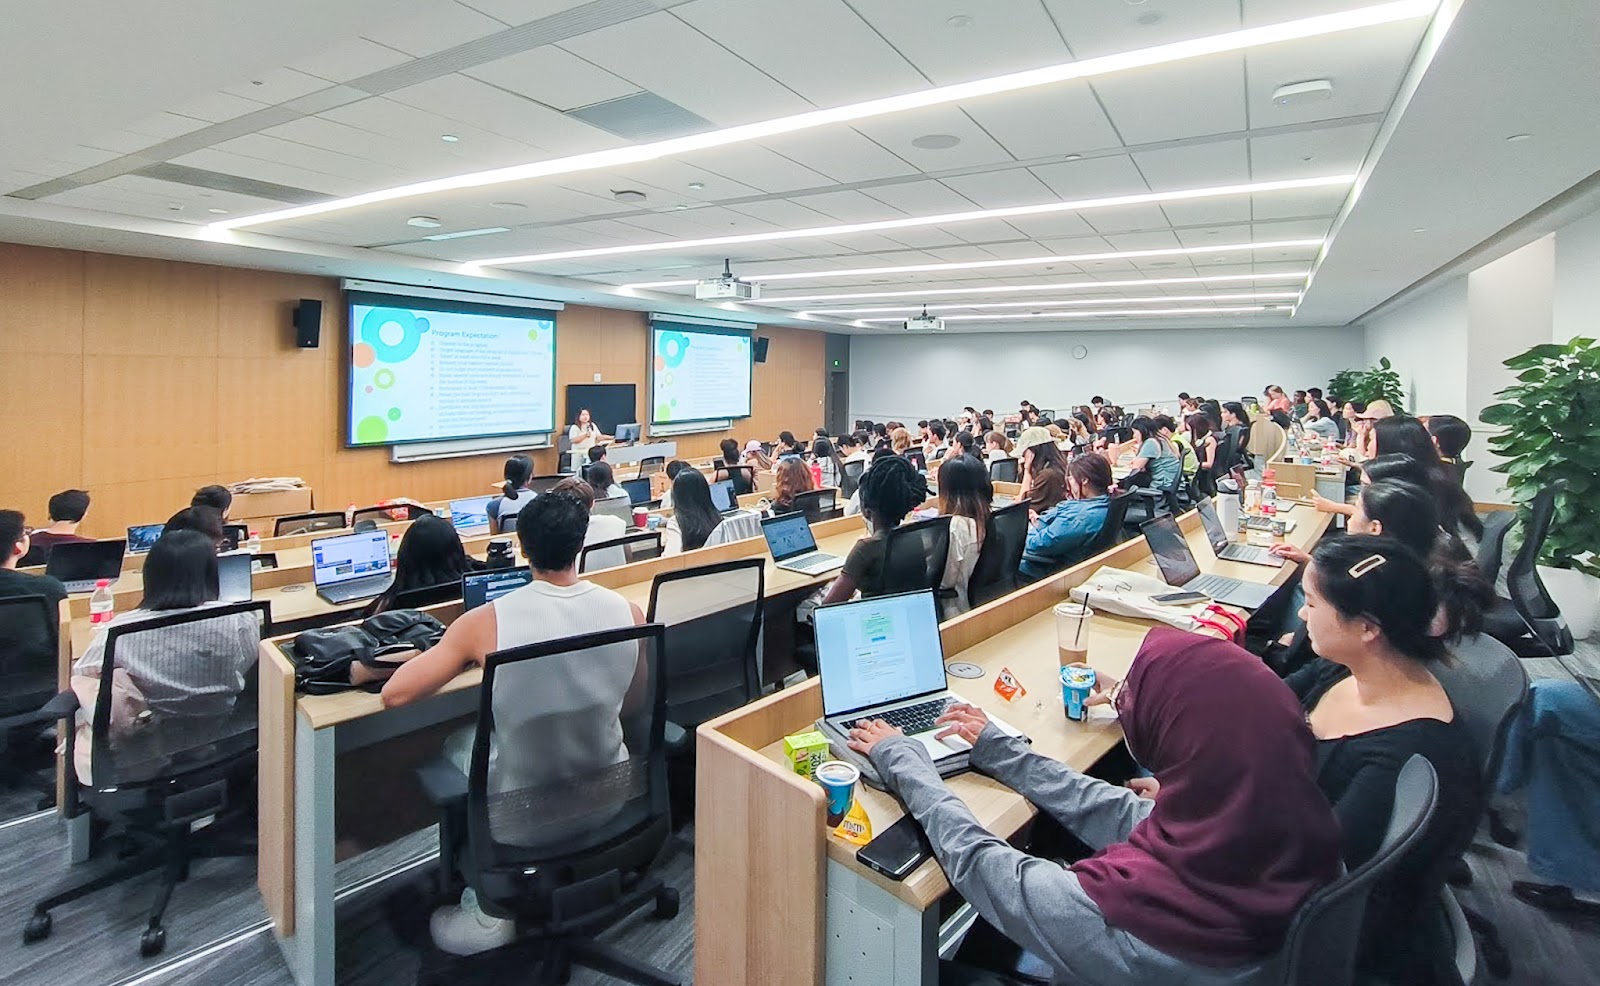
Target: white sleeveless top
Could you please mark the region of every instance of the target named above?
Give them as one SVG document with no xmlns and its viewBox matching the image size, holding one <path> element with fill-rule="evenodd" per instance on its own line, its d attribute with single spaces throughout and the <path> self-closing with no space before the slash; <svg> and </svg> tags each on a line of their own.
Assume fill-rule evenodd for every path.
<svg viewBox="0 0 1600 986">
<path fill-rule="evenodd" d="M 636 641 L 610 645 L 581 655 L 541 658 L 501 670 L 495 689 L 495 756 L 490 779 L 490 790 L 507 791 L 558 783 L 565 779 L 588 774 L 628 759 L 618 714 L 638 667 L 639 646 Z M 494 601 L 498 650 L 634 625 L 630 602 L 612 590 L 583 581 L 567 587 L 535 581 Z"/>
</svg>

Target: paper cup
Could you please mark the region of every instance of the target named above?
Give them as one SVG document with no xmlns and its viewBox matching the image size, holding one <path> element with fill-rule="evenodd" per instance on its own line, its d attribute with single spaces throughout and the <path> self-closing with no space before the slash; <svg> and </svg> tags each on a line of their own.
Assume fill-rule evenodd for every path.
<svg viewBox="0 0 1600 986">
<path fill-rule="evenodd" d="M 860 776 L 860 770 L 850 763 L 836 760 L 823 762 L 815 769 L 814 776 L 827 795 L 827 826 L 832 827 L 837 826 L 849 810 L 853 801 L 854 788 Z"/>
</svg>

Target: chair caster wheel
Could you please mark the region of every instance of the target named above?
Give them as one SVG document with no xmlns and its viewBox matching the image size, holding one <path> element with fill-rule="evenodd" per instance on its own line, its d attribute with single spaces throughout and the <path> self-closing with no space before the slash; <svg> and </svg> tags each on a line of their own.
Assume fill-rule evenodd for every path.
<svg viewBox="0 0 1600 986">
<path fill-rule="evenodd" d="M 677 889 L 669 887 L 664 887 L 657 894 L 653 916 L 660 920 L 670 920 L 678 916 L 680 909 L 680 896 Z"/>
<path fill-rule="evenodd" d="M 147 928 L 141 935 L 140 942 L 140 953 L 142 957 L 148 958 L 160 954 L 164 949 L 166 942 L 166 934 L 164 929 L 159 927 Z"/>
<path fill-rule="evenodd" d="M 25 944 L 35 943 L 48 937 L 52 930 L 52 916 L 47 912 L 36 912 L 30 917 L 25 926 L 23 934 L 23 940 Z"/>
</svg>

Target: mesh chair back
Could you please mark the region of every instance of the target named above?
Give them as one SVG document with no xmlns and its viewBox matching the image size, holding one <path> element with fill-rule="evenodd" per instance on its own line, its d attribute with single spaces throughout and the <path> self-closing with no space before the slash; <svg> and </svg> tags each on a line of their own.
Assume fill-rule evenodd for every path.
<svg viewBox="0 0 1600 986">
<path fill-rule="evenodd" d="M 389 607 L 392 610 L 420 608 L 431 605 L 462 599 L 462 583 L 459 578 L 451 582 L 415 588 L 401 592 L 395 595 Z"/>
<path fill-rule="evenodd" d="M 657 575 L 652 584 L 647 621 L 664 625 L 662 660 L 668 720 L 691 732 L 701 723 L 754 700 L 760 693 L 760 671 L 757 645 L 762 623 L 765 558 L 750 558 Z"/>
<path fill-rule="evenodd" d="M 613 516 L 624 521 L 625 525 L 631 523 L 633 515 L 633 506 L 630 498 L 625 495 L 597 499 L 591 509 L 591 514 L 596 515 Z"/>
<path fill-rule="evenodd" d="M 659 531 L 647 532 L 638 532 L 616 539 L 598 542 L 586 546 L 581 550 L 579 558 L 579 573 L 595 570 L 619 566 L 660 557 L 663 551 L 663 534 Z"/>
<path fill-rule="evenodd" d="M 1484 633 L 1456 640 L 1450 648 L 1455 660 L 1435 663 L 1431 669 L 1450 699 L 1458 718 L 1470 736 L 1478 757 L 1483 786 L 1481 807 L 1486 807 L 1491 788 L 1500 773 L 1507 733 L 1528 696 L 1528 677 L 1515 653 L 1503 643 Z M 1463 837 L 1448 857 L 1453 859 L 1471 843 L 1472 831 L 1464 827 Z"/>
<path fill-rule="evenodd" d="M 346 519 L 343 512 L 314 512 L 287 516 L 277 518 L 274 525 L 274 537 L 341 529 L 346 526 Z"/>
<path fill-rule="evenodd" d="M 1136 490 L 1126 490 L 1110 498 L 1107 515 L 1101 530 L 1085 549 L 1085 557 L 1090 557 L 1108 549 L 1121 541 L 1124 524 L 1130 506 L 1138 494 Z"/>
<path fill-rule="evenodd" d="M 479 714 L 468 771 L 467 826 L 473 884 L 483 898 L 508 904 L 552 887 L 551 881 L 565 882 L 629 865 L 642 866 L 665 842 L 668 805 L 664 738 L 666 694 L 659 664 L 664 627 L 647 624 L 543 642 L 492 653 L 486 658 L 480 695 Z M 662 833 L 653 846 L 643 844 L 640 837 L 655 829 Z"/>
<path fill-rule="evenodd" d="M 1217 446 L 1212 471 L 1213 479 L 1226 476 L 1233 466 L 1239 460 L 1239 433 L 1232 429 L 1224 429 L 1217 433 Z"/>
<path fill-rule="evenodd" d="M 975 608 L 1016 588 L 1019 567 L 1025 545 L 1029 521 L 1028 514 L 1029 504 L 1023 500 L 991 512 L 983 541 L 968 584 L 969 603 Z"/>
<path fill-rule="evenodd" d="M 1554 517 L 1558 484 L 1540 490 L 1533 499 L 1523 531 L 1524 540 L 1507 568 L 1507 590 L 1519 613 L 1526 619 L 1552 619 L 1560 616 L 1559 610 L 1550 598 L 1537 574 L 1535 563 L 1541 551 Z"/>
<path fill-rule="evenodd" d="M 92 718 L 90 767 L 96 790 L 169 783 L 175 777 L 217 769 L 253 752 L 256 744 L 258 679 L 253 661 L 228 683 L 236 669 L 199 676 L 191 686 L 155 688 L 137 678 L 136 669 L 151 662 L 214 662 L 227 656 L 175 651 L 171 628 L 217 621 L 232 623 L 243 615 L 258 622 L 257 640 L 268 627 L 270 616 L 267 601 L 215 605 L 168 615 L 112 624 L 107 632 L 98 694 Z M 145 690 L 145 707 L 132 722 L 113 725 L 114 674 L 120 656 L 132 679 Z M 219 636 L 231 644 L 235 630 L 221 627 Z"/>
<path fill-rule="evenodd" d="M 527 484 L 528 488 L 536 494 L 542 494 L 550 491 L 563 480 L 571 477 L 566 474 L 555 474 L 557 475 L 536 476 L 531 478 Z"/>
<path fill-rule="evenodd" d="M 1483 518 L 1484 532 L 1479 542 L 1475 560 L 1478 568 L 1484 579 L 1492 585 L 1497 581 L 1501 566 L 1505 541 L 1510 529 L 1516 520 L 1516 512 L 1508 510 L 1490 512 Z"/>
<path fill-rule="evenodd" d="M 884 558 L 882 595 L 939 589 L 948 557 L 950 516 L 940 516 L 899 526 L 889 532 Z"/>
<path fill-rule="evenodd" d="M 859 487 L 860 479 L 865 469 L 866 461 L 857 460 L 843 463 L 843 468 L 841 484 L 841 495 L 847 498 L 853 497 Z"/>
<path fill-rule="evenodd" d="M 379 524 L 415 519 L 421 513 L 415 512 L 409 503 L 386 507 L 375 506 L 356 510 L 352 515 L 352 525 L 369 519 Z"/>
<path fill-rule="evenodd" d="M 828 487 L 820 489 L 807 491 L 797 494 L 794 499 L 794 506 L 805 514 L 808 523 L 816 523 L 832 517 L 838 509 L 837 498 L 839 492 L 838 488 Z"/>
<path fill-rule="evenodd" d="M 639 461 L 638 472 L 638 477 L 645 477 L 665 471 L 665 456 L 651 456 L 643 458 Z"/>
<path fill-rule="evenodd" d="M 0 597 L 0 718 L 31 712 L 41 707 L 57 690 L 57 672 L 59 641 L 58 615 L 45 596 L 23 596 Z"/>
<path fill-rule="evenodd" d="M 990 477 L 993 482 L 1017 483 L 1020 479 L 1018 460 L 1013 458 L 994 459 L 990 464 Z"/>
<path fill-rule="evenodd" d="M 919 472 L 927 472 L 927 464 L 925 454 L 919 450 L 909 450 L 902 454 L 913 466 Z"/>
<path fill-rule="evenodd" d="M 1430 763 L 1418 754 L 1407 761 L 1398 775 L 1390 821 L 1378 851 L 1361 866 L 1307 897 L 1291 923 L 1280 959 L 1284 986 L 1350 986 L 1354 978 L 1354 962 L 1367 901 L 1374 885 L 1389 874 L 1402 860 L 1419 839 L 1433 813 L 1437 797 L 1437 777 Z"/>
<path fill-rule="evenodd" d="M 753 466 L 718 464 L 713 481 L 731 480 L 734 485 L 734 496 L 740 496 L 755 492 L 755 475 Z"/>
</svg>

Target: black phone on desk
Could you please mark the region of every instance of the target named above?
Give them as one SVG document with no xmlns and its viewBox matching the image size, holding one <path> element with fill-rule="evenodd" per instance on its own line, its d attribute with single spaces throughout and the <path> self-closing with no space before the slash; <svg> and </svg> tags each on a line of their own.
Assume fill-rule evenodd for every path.
<svg viewBox="0 0 1600 986">
<path fill-rule="evenodd" d="M 932 855 L 931 845 L 918 822 L 909 813 L 856 852 L 858 861 L 893 880 L 902 880 Z"/>
</svg>

